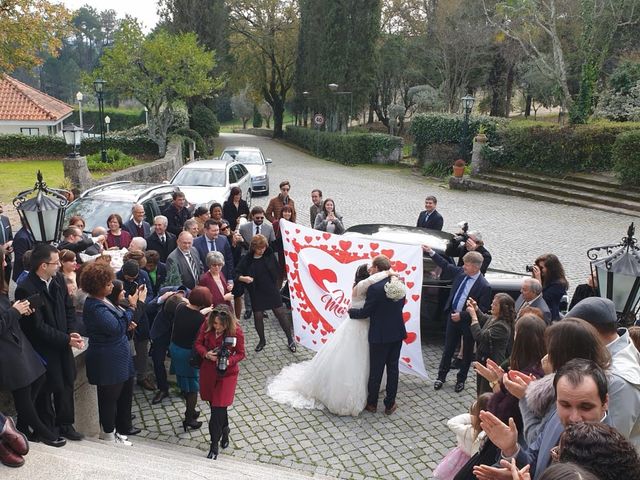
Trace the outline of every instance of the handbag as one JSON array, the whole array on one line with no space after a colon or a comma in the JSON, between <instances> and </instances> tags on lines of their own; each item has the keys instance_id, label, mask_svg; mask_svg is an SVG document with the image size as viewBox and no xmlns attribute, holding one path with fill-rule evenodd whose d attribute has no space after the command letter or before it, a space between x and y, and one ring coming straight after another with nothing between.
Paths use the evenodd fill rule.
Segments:
<instances>
[{"instance_id":1,"label":"handbag","mask_svg":"<svg viewBox=\"0 0 640 480\"><path fill-rule=\"evenodd\" d=\"M194 345L192 348L190 356L188 361L190 366L194 368L200 368L202 363L203 359L198 353Z\"/></svg>"},{"instance_id":2,"label":"handbag","mask_svg":"<svg viewBox=\"0 0 640 480\"><path fill-rule=\"evenodd\" d=\"M446 455L433 472L433 477L438 480L453 480L455 476L460 470L469 460L470 456L459 447L455 447Z\"/></svg>"}]
</instances>

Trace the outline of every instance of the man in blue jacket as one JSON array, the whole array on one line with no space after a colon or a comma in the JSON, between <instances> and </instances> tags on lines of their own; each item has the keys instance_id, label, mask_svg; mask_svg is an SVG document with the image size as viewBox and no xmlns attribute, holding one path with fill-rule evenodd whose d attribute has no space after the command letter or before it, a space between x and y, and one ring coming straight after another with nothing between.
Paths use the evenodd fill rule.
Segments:
<instances>
[{"instance_id":1,"label":"man in blue jacket","mask_svg":"<svg viewBox=\"0 0 640 480\"><path fill-rule=\"evenodd\" d=\"M392 281L390 276L368 287L364 306L360 309L350 309L349 314L352 319L365 318L370 318L370 325L368 334L370 353L370 372L368 382L368 394L366 410L370 412L376 412L381 381L385 365L387 373L386 396L384 400L386 414L390 416L397 408L395 400L397 391L399 372L399 361L402 343L406 335L406 331L402 314L405 296L405 287L400 281ZM391 270L390 259L383 255L379 255L373 259L368 274Z\"/></svg>"}]
</instances>

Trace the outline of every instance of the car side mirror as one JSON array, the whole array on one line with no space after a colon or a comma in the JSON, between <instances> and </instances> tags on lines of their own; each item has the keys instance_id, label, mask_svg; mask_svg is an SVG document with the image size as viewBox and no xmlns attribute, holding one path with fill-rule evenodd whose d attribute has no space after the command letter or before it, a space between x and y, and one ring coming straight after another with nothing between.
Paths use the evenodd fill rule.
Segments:
<instances>
[{"instance_id":1,"label":"car side mirror","mask_svg":"<svg viewBox=\"0 0 640 480\"><path fill-rule=\"evenodd\" d=\"M268 164L272 163L272 159L271 158L267 158L265 162L267 164Z\"/></svg>"}]
</instances>

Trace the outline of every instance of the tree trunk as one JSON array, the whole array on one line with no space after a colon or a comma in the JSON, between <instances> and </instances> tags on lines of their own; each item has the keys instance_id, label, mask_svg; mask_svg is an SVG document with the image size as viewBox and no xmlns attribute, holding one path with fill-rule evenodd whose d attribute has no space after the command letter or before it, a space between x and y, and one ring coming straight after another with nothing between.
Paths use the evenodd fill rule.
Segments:
<instances>
[{"instance_id":1,"label":"tree trunk","mask_svg":"<svg viewBox=\"0 0 640 480\"><path fill-rule=\"evenodd\" d=\"M277 97L273 99L273 104L271 104L273 111L273 138L283 138L283 128L284 106L284 102Z\"/></svg>"},{"instance_id":2,"label":"tree trunk","mask_svg":"<svg viewBox=\"0 0 640 480\"><path fill-rule=\"evenodd\" d=\"M526 96L525 110L524 114L525 118L527 118L531 115L532 101L532 96L528 94Z\"/></svg>"}]
</instances>

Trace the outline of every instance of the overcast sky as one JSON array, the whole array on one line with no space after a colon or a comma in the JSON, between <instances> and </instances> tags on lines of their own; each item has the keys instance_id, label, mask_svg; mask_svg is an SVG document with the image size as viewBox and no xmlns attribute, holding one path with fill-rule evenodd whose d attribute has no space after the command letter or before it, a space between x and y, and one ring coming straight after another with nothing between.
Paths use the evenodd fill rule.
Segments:
<instances>
[{"instance_id":1,"label":"overcast sky","mask_svg":"<svg viewBox=\"0 0 640 480\"><path fill-rule=\"evenodd\" d=\"M112 9L116 11L119 18L123 18L127 14L131 15L143 23L145 31L148 31L154 27L158 21L157 10L157 0L59 0L55 0L54 3L61 3L71 10L76 10L84 5L88 5L94 8L98 11Z\"/></svg>"}]
</instances>

